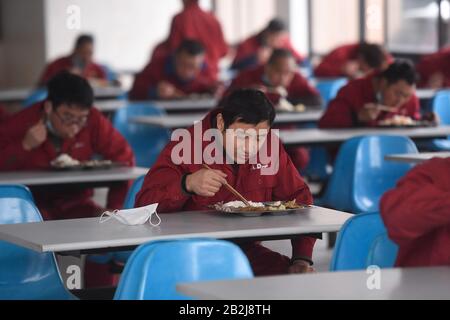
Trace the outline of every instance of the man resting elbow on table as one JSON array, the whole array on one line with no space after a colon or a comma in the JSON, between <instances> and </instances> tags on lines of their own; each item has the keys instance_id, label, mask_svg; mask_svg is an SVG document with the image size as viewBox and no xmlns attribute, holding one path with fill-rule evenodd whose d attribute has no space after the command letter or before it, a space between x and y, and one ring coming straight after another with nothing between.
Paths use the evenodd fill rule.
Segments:
<instances>
[{"instance_id":1,"label":"man resting elbow on table","mask_svg":"<svg viewBox=\"0 0 450 320\"><path fill-rule=\"evenodd\" d=\"M309 189L293 165L276 136L272 140L270 128L273 123L275 112L271 103L261 91L250 89L241 89L233 92L222 101L219 108L210 112L202 122L201 137L195 136L193 126L189 130L189 142L193 145L195 141L201 141L198 150L201 161L194 161L194 151L189 156L189 160L179 164L174 164L178 161L172 151L177 148L179 142L173 141L166 146L155 164L146 176L143 186L136 198L136 206L143 206L153 203L159 203L158 212L163 213L197 210L209 210L209 206L217 203L238 200L224 185L228 183L250 201L260 202L278 200L295 200L302 204L312 204L313 200ZM312 251L316 239L306 236L299 236L292 239L293 253L292 259L270 250L259 243L250 241L239 244L249 259L254 271L255 275L264 275L305 272L312 271ZM209 165L212 170L205 169L202 164L204 160L203 155L211 143L202 138L207 129L216 129L217 137L215 142L218 150L224 150L217 161ZM256 154L260 162L260 149L249 147L256 144L250 142L251 139L268 147L271 152L270 162L251 164ZM263 171L263 167L277 164L279 169L269 173ZM229 147L231 138L233 147Z\"/></svg>"},{"instance_id":2,"label":"man resting elbow on table","mask_svg":"<svg viewBox=\"0 0 450 320\"><path fill-rule=\"evenodd\" d=\"M191 95L197 94L214 95L220 88L218 82L211 77L209 70L210 66L206 63L205 56L205 49L200 42L192 40L184 40L175 52L155 57L150 62L141 72L136 75L132 88L129 94L130 99L135 101L144 100L165 100L187 98Z\"/></svg>"},{"instance_id":3,"label":"man resting elbow on table","mask_svg":"<svg viewBox=\"0 0 450 320\"><path fill-rule=\"evenodd\" d=\"M92 107L93 101L93 91L88 82L84 78L64 71L51 79L48 84L48 95L47 99L11 116L3 122L0 128L0 147L2 154L0 161L0 171L49 170L52 160L63 154L67 154L76 160L83 161L91 160L94 155L100 155L105 159L131 166L134 165L134 157L131 148L122 136L100 112ZM45 220L68 219L96 216L102 213L105 209L96 204L92 199L93 191L82 186L72 185L63 186L38 186L30 188L32 192L36 203ZM108 194L107 209L117 209L121 208L128 189L128 182L112 184ZM66 173L70 180L70 170Z\"/></svg>"},{"instance_id":4,"label":"man resting elbow on table","mask_svg":"<svg viewBox=\"0 0 450 320\"><path fill-rule=\"evenodd\" d=\"M352 81L340 90L336 98L331 101L325 113L319 122L319 128L340 128L363 127L375 127L379 125L380 121L393 118L395 116L406 116L418 121L421 118L419 101L415 94L416 75L415 70L412 64L405 60L398 60L393 63L384 71L378 74L373 74L365 78Z\"/></svg>"}]
</instances>

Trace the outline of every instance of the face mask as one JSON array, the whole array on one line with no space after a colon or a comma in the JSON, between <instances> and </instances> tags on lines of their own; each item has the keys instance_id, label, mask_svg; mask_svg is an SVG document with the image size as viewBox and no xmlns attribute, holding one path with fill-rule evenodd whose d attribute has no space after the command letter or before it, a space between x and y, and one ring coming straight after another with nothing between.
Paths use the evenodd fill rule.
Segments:
<instances>
[{"instance_id":1,"label":"face mask","mask_svg":"<svg viewBox=\"0 0 450 320\"><path fill-rule=\"evenodd\" d=\"M156 227L160 225L161 220L156 211L158 204L153 204L148 206L144 207L137 208L125 210L114 210L113 212L107 211L101 215L99 223L103 223L113 218L123 224L132 226L145 224L148 221L152 226ZM155 223L152 222L152 218L153 214L157 218L157 222ZM109 216L105 218L105 216Z\"/></svg>"},{"instance_id":2,"label":"face mask","mask_svg":"<svg viewBox=\"0 0 450 320\"><path fill-rule=\"evenodd\" d=\"M47 118L46 122L46 126L49 131L50 132L54 135L58 135L56 133L56 131L53 126L49 118Z\"/></svg>"},{"instance_id":3,"label":"face mask","mask_svg":"<svg viewBox=\"0 0 450 320\"><path fill-rule=\"evenodd\" d=\"M383 104L383 97L381 93L382 92L378 92L377 91L376 96L377 103L382 104Z\"/></svg>"}]
</instances>

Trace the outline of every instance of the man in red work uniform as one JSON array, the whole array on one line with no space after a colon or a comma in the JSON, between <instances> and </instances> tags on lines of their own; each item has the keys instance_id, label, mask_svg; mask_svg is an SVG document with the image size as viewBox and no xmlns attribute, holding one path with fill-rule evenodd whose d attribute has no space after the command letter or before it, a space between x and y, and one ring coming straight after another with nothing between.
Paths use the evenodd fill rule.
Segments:
<instances>
[{"instance_id":1,"label":"man in red work uniform","mask_svg":"<svg viewBox=\"0 0 450 320\"><path fill-rule=\"evenodd\" d=\"M366 76L370 73L386 69L387 67L393 60L392 56L386 52L381 46L374 44L363 43L361 44L354 44L341 46L335 49L323 58L320 64L315 68L314 73L315 77L335 78L336 77L347 77L353 79Z\"/></svg>"},{"instance_id":2,"label":"man in red work uniform","mask_svg":"<svg viewBox=\"0 0 450 320\"><path fill-rule=\"evenodd\" d=\"M134 165L134 158L131 148L122 136L114 129L109 121L98 111L92 107L93 101L93 92L88 82L79 76L64 72L49 80L48 87L49 94L47 99L13 115L3 122L0 128L0 147L2 154L0 161L0 171L49 170L50 162L62 154L67 154L73 158L80 161L90 160L94 155L100 155L107 159L123 163L129 166ZM82 186L50 186L40 187L30 187L36 203L45 220L69 219L95 216L102 213L105 209L96 204L92 199L93 191ZM115 184L109 189L107 209L117 209L121 208L128 189L128 182Z\"/></svg>"},{"instance_id":3,"label":"man in red work uniform","mask_svg":"<svg viewBox=\"0 0 450 320\"><path fill-rule=\"evenodd\" d=\"M190 40L184 40L173 55L160 56L151 61L141 72L136 75L133 86L129 94L130 99L135 100L154 100L175 99L185 97L191 94L214 94L218 88L218 84L209 76L208 66L205 62L205 51L203 46L198 41Z\"/></svg>"},{"instance_id":4,"label":"man in red work uniform","mask_svg":"<svg viewBox=\"0 0 450 320\"><path fill-rule=\"evenodd\" d=\"M241 43L238 46L235 58L232 65L232 69L239 70L243 70L266 64L272 54L274 49L285 49L290 51L296 62L298 64L302 63L305 59L293 46L291 42L284 23L278 19L272 19L264 30L255 35L252 36Z\"/></svg>"},{"instance_id":5,"label":"man in red work uniform","mask_svg":"<svg viewBox=\"0 0 450 320\"><path fill-rule=\"evenodd\" d=\"M374 74L362 79L353 80L340 90L336 98L331 101L325 113L319 122L319 128L339 128L362 127L370 127L377 126L380 121L392 118L397 115L406 116L416 120L420 119L420 106L419 101L415 94L416 73L414 67L409 61L403 60L398 60L390 65L388 69L379 74Z\"/></svg>"},{"instance_id":6,"label":"man in red work uniform","mask_svg":"<svg viewBox=\"0 0 450 320\"><path fill-rule=\"evenodd\" d=\"M446 88L450 87L450 48L445 48L440 51L431 55L424 56L421 60L417 67L418 72L420 76L419 87L425 87L435 89L439 89Z\"/></svg>"},{"instance_id":7,"label":"man in red work uniform","mask_svg":"<svg viewBox=\"0 0 450 320\"><path fill-rule=\"evenodd\" d=\"M82 35L77 38L73 52L68 56L60 58L49 64L45 69L37 85L44 87L51 78L63 71L67 71L81 76L89 80L93 84L103 85L107 84L107 77L106 73L102 67L93 61L94 49L94 40L92 36L88 35Z\"/></svg>"},{"instance_id":8,"label":"man in red work uniform","mask_svg":"<svg viewBox=\"0 0 450 320\"><path fill-rule=\"evenodd\" d=\"M280 88L287 94L285 98L294 105L300 103L311 106L320 106L322 102L319 92L309 84L307 80L296 70L295 60L290 51L286 49L275 49L266 65L260 66L243 72L235 78L230 87L229 92L237 88L243 88L256 87L266 92L270 100L278 107L280 103L282 95L278 92ZM303 169L308 165L309 159L309 152L304 148L299 148L289 148L288 152L296 168ZM284 125L283 129L288 129Z\"/></svg>"},{"instance_id":9,"label":"man in red work uniform","mask_svg":"<svg viewBox=\"0 0 450 320\"><path fill-rule=\"evenodd\" d=\"M201 123L202 137L195 136L194 128L189 129L191 145L200 138L202 142L200 163L188 160L178 164L172 153L178 146L178 142L173 141L166 146L156 163L146 176L143 186L136 198L136 206L142 206L159 202L158 212L163 213L194 210L208 210L208 206L222 201L226 202L238 199L223 186L228 183L249 200L257 202L296 199L298 203L311 204L313 200L310 191L280 144L276 146L272 138L278 139L269 130L276 115L273 106L261 91L250 89L237 90L225 98L218 109L212 111ZM256 275L263 275L306 272L311 271L311 258L315 239L303 235L292 239L293 251L292 259L270 250L258 243L252 242L242 243L241 247L248 257ZM224 152L217 161L210 165L212 170L204 169L202 164L205 160L203 156L205 150L211 142L204 142L203 134L210 129L215 129L219 137L217 145ZM254 139L258 142L266 143L273 156L267 165L278 164L278 170L263 175L263 165L257 166L249 161L255 154L260 155L259 150L250 147L249 139ZM256 134L251 137L246 135L250 130ZM195 150L189 153L194 157ZM246 134L241 136L238 132Z\"/></svg>"},{"instance_id":10,"label":"man in red work uniform","mask_svg":"<svg viewBox=\"0 0 450 320\"><path fill-rule=\"evenodd\" d=\"M187 39L197 40L202 44L206 51L205 59L209 67L209 76L216 81L219 68L220 59L226 56L228 52L228 46L224 38L223 32L220 23L212 13L202 10L197 0L182 0L184 9L173 18L168 38L163 45L158 45L159 49L168 52L172 52L177 49L182 42Z\"/></svg>"},{"instance_id":11,"label":"man in red work uniform","mask_svg":"<svg viewBox=\"0 0 450 320\"><path fill-rule=\"evenodd\" d=\"M390 238L399 245L399 250L396 263L397 267L409 267L450 266L450 158L442 159L435 158L414 168L400 181L395 188L387 192L381 200L381 214L387 229Z\"/></svg>"}]
</instances>

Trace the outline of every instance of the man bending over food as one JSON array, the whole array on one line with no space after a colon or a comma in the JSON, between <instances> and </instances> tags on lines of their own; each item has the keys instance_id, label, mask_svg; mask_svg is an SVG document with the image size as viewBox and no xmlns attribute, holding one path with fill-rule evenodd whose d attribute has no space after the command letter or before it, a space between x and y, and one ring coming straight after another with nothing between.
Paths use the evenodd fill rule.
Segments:
<instances>
[{"instance_id":1,"label":"man bending over food","mask_svg":"<svg viewBox=\"0 0 450 320\"><path fill-rule=\"evenodd\" d=\"M292 163L278 139L270 130L275 117L275 112L272 104L262 92L254 89L239 89L228 96L196 126L188 129L191 145L200 144L200 149L191 151L190 159L195 158L194 151L200 151L202 155L207 153L212 141L205 141L204 134L214 129L219 134L214 142L219 143L222 154L218 157L216 152L214 157L215 161L206 167L203 156L200 162L190 161L179 164L175 151L179 146L179 141L172 141L167 145L146 177L142 188L136 198L136 206L143 206L154 203L159 203L158 212L163 213L197 210L207 210L214 204L239 200L225 185L228 183L248 200L255 202L296 200L298 204L311 205L313 200L309 189ZM260 242L239 243L242 249L248 257L256 276L289 273L300 273L312 271L312 255L315 239L307 236L299 236L292 239L292 259L263 247ZM251 159L261 159L260 148L264 144L270 151L270 163L254 163ZM199 137L197 127L201 124L201 137ZM269 167L278 169L270 172Z\"/></svg>"}]
</instances>

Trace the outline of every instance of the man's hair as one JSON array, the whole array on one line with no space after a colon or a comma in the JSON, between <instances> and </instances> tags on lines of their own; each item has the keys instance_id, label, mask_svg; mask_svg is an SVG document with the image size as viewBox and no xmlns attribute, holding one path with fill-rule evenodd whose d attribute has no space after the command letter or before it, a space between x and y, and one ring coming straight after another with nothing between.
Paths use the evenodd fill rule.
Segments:
<instances>
[{"instance_id":1,"label":"man's hair","mask_svg":"<svg viewBox=\"0 0 450 320\"><path fill-rule=\"evenodd\" d=\"M293 58L293 56L290 50L286 49L274 49L268 61L268 64L271 65L275 64L279 59L292 58Z\"/></svg>"},{"instance_id":2,"label":"man's hair","mask_svg":"<svg viewBox=\"0 0 450 320\"><path fill-rule=\"evenodd\" d=\"M380 46L376 44L362 43L358 48L358 55L366 62L368 66L375 69L379 69L383 64L386 60L386 55L384 49Z\"/></svg>"},{"instance_id":3,"label":"man's hair","mask_svg":"<svg viewBox=\"0 0 450 320\"><path fill-rule=\"evenodd\" d=\"M183 40L179 46L176 51L176 54L180 54L178 53L184 52L191 56L195 56L200 55L205 53L205 49L203 45L198 41L189 39L185 39L187 40Z\"/></svg>"},{"instance_id":4,"label":"man's hair","mask_svg":"<svg viewBox=\"0 0 450 320\"><path fill-rule=\"evenodd\" d=\"M85 44L92 44L94 43L94 39L92 35L87 34L83 34L77 37L75 44L75 49L77 49L84 45Z\"/></svg>"},{"instance_id":5,"label":"man's hair","mask_svg":"<svg viewBox=\"0 0 450 320\"><path fill-rule=\"evenodd\" d=\"M399 81L403 80L410 85L416 84L417 80L417 74L413 64L410 60L404 59L398 59L393 63L384 71L380 75L380 77L387 80L388 84L393 84Z\"/></svg>"},{"instance_id":6,"label":"man's hair","mask_svg":"<svg viewBox=\"0 0 450 320\"><path fill-rule=\"evenodd\" d=\"M59 73L50 80L47 85L48 92L48 96L47 100L50 101L55 109L64 104L70 106L74 106L85 109L91 108L94 100L94 94L92 89L87 80L79 76L70 73L66 71Z\"/></svg>"},{"instance_id":7,"label":"man's hair","mask_svg":"<svg viewBox=\"0 0 450 320\"><path fill-rule=\"evenodd\" d=\"M272 19L266 27L264 31L270 33L276 33L286 31L286 26L284 22L280 19L277 18L273 19Z\"/></svg>"},{"instance_id":8,"label":"man's hair","mask_svg":"<svg viewBox=\"0 0 450 320\"><path fill-rule=\"evenodd\" d=\"M232 92L223 99L219 104L226 128L236 122L248 124L256 125L264 121L268 121L270 126L273 124L275 117L275 110L273 105L262 91L254 89L237 89Z\"/></svg>"}]
</instances>

